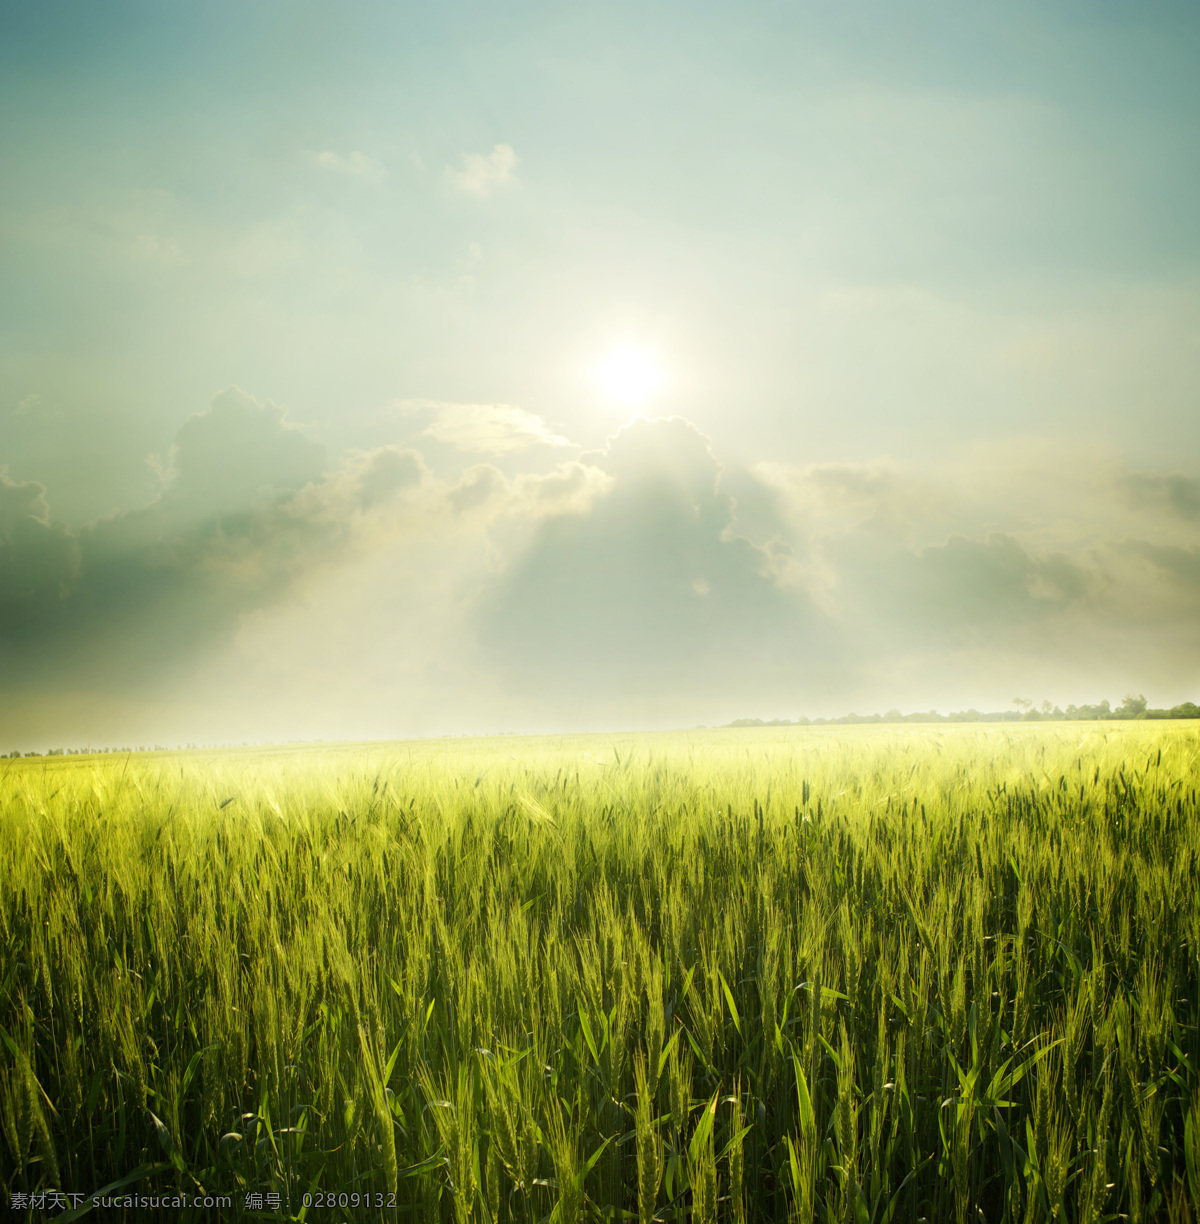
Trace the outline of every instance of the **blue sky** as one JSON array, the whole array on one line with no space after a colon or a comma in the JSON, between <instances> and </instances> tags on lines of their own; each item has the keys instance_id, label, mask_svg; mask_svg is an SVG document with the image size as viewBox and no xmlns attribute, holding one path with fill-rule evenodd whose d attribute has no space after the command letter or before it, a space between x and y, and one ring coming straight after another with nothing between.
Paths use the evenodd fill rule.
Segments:
<instances>
[{"instance_id":1,"label":"blue sky","mask_svg":"<svg viewBox=\"0 0 1200 1224\"><path fill-rule=\"evenodd\" d=\"M1200 679L1200 235L1194 216L1200 176L1200 17L1193 6L1089 4L39 5L0 5L0 618L12 735L221 739L668 724L866 708L1006 705L1017 695L1069 703L1136 689L1158 703L1194 698Z\"/></svg>"}]
</instances>

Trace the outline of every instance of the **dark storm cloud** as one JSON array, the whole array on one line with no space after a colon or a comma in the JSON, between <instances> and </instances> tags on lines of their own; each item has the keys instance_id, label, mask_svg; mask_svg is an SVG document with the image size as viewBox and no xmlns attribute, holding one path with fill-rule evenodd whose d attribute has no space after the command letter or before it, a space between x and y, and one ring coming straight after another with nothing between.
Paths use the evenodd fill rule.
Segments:
<instances>
[{"instance_id":1,"label":"dark storm cloud","mask_svg":"<svg viewBox=\"0 0 1200 1224\"><path fill-rule=\"evenodd\" d=\"M0 650L8 682L59 674L83 681L99 677L135 682L143 675L191 659L197 649L228 636L242 613L280 599L300 576L345 551L362 515L422 481L426 470L417 454L386 447L322 476L323 451L285 421L282 411L234 389L217 396L210 409L191 418L177 434L166 489L145 509L109 515L75 532L52 520L43 486L0 478Z\"/></svg>"}]
</instances>

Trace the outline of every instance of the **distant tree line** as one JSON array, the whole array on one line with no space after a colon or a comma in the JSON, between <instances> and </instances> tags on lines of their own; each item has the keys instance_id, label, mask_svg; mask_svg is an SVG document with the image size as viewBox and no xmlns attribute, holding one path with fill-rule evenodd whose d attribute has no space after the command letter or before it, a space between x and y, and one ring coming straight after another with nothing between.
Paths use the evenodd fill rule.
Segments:
<instances>
[{"instance_id":1,"label":"distant tree line","mask_svg":"<svg viewBox=\"0 0 1200 1224\"><path fill-rule=\"evenodd\" d=\"M91 755L109 753L123 753L159 751L170 751L171 749L155 744L153 748L142 746L133 747L73 748L50 748L44 753L36 751L30 751L23 753L17 749L7 753L0 753L0 759L38 757L45 756L50 757L68 755ZM196 745L188 745L190 749Z\"/></svg>"},{"instance_id":2,"label":"distant tree line","mask_svg":"<svg viewBox=\"0 0 1200 1224\"><path fill-rule=\"evenodd\" d=\"M810 718L802 716L794 720L745 718L735 720L727 726L738 727L919 723L1028 722L1091 720L1156 720L1200 718L1200 706L1192 702L1185 702L1170 708L1149 708L1145 696L1128 694L1116 709L1106 699L1095 705L1068 705L1065 710L1044 700L1038 707L1026 699L1014 699L1015 710L982 712L973 708L944 715L935 710L903 714L896 708L881 714L862 715L854 713L835 718Z\"/></svg>"}]
</instances>

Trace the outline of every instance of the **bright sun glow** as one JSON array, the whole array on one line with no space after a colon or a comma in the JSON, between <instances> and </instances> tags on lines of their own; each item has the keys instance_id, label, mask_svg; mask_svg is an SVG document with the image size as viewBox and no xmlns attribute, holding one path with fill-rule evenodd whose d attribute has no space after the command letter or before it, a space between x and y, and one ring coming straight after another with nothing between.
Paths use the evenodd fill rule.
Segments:
<instances>
[{"instance_id":1,"label":"bright sun glow","mask_svg":"<svg viewBox=\"0 0 1200 1224\"><path fill-rule=\"evenodd\" d=\"M652 352L636 345L622 345L612 350L594 369L595 381L602 395L609 401L625 408L635 408L643 405L661 390L665 382L665 374L660 362Z\"/></svg>"}]
</instances>

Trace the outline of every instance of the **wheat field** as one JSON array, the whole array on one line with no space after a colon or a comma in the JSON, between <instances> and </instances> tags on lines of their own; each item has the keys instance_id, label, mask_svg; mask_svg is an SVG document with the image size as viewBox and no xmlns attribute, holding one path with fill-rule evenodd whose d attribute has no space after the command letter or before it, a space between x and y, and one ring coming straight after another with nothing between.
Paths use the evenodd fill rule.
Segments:
<instances>
[{"instance_id":1,"label":"wheat field","mask_svg":"<svg viewBox=\"0 0 1200 1224\"><path fill-rule=\"evenodd\" d=\"M6 760L0 770L0 1185L13 1218L80 1217L98 1200L97 1218L398 1219L420 1221L825 1221L829 1222L1195 1220L1200 1206L1200 733L1195 724L1069 723L1044 726L730 729L659 735L522 738Z\"/></svg>"}]
</instances>

